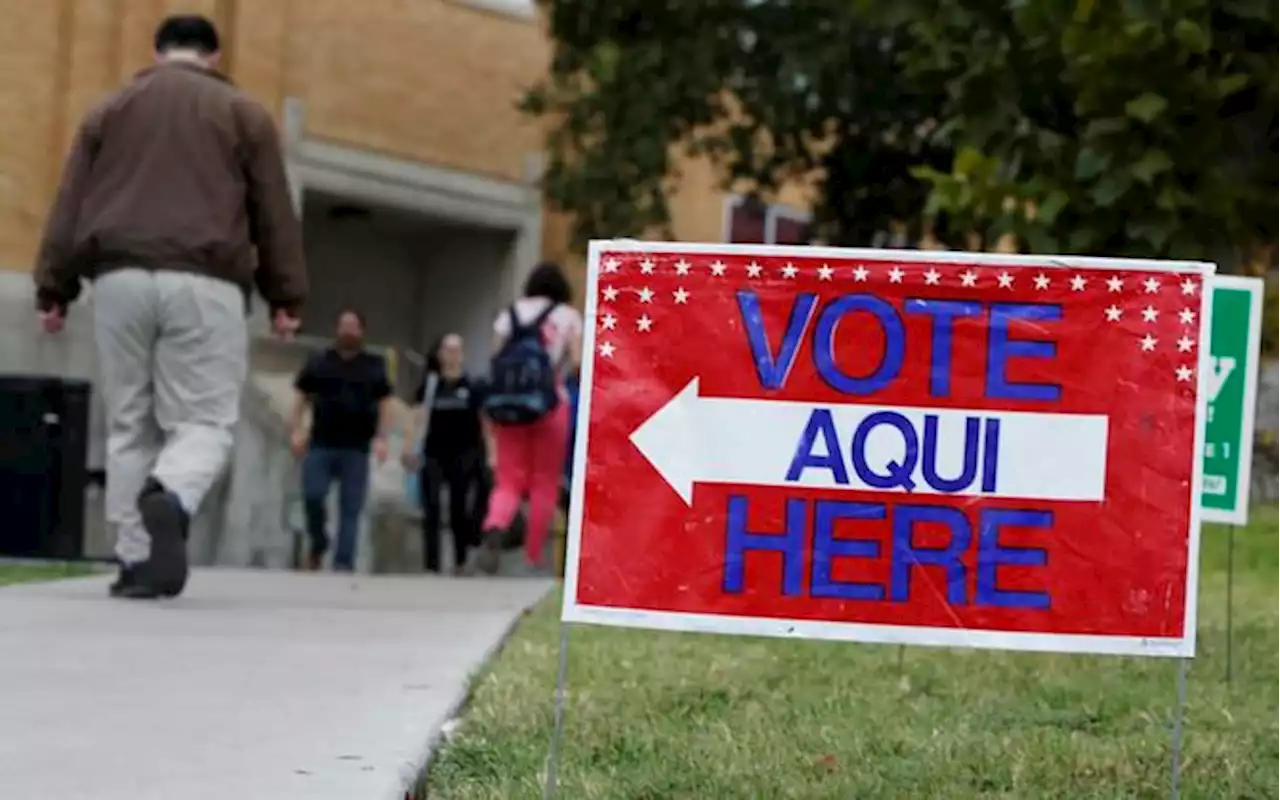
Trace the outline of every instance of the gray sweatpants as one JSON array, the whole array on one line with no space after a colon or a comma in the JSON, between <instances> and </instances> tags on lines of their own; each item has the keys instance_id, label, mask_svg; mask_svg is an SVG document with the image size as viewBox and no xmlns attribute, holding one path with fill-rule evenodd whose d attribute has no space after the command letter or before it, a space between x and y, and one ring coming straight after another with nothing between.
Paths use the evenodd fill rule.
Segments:
<instances>
[{"instance_id":1,"label":"gray sweatpants","mask_svg":"<svg viewBox=\"0 0 1280 800\"><path fill-rule=\"evenodd\" d=\"M135 503L147 477L153 476L178 498L187 513L193 515L229 460L247 366L247 331L243 293L236 285L216 279L182 272L122 269L110 272L95 281L93 291L94 323L99 361L99 379L106 417L107 439L105 509L107 522L116 529L116 555L126 565L148 559L151 545Z\"/></svg>"}]
</instances>

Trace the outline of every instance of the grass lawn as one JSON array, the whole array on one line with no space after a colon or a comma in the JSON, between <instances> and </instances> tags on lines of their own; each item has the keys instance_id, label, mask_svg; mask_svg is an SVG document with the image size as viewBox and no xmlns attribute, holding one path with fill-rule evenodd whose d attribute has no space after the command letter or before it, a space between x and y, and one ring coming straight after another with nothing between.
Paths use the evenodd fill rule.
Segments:
<instances>
[{"instance_id":1,"label":"grass lawn","mask_svg":"<svg viewBox=\"0 0 1280 800\"><path fill-rule=\"evenodd\" d=\"M33 563L24 564L0 563L0 586L30 581L44 581L83 576L91 573L93 568L88 565L73 563Z\"/></svg>"},{"instance_id":2,"label":"grass lawn","mask_svg":"<svg viewBox=\"0 0 1280 800\"><path fill-rule=\"evenodd\" d=\"M739 638L580 627L571 630L566 724L559 769L561 797L641 800L745 798L1101 798L1168 797L1170 761L1169 721L1175 697L1176 662L1170 660L1056 656L926 648L907 649L900 669L897 647ZM1277 796L1277 529L1274 511L1236 535L1234 682L1225 684L1226 530L1208 526L1204 532L1198 654L1190 674L1181 782L1185 798L1273 798ZM551 598L527 617L497 660L477 680L464 724L434 763L426 782L429 798L539 798L552 709L558 642L558 598Z\"/></svg>"}]
</instances>

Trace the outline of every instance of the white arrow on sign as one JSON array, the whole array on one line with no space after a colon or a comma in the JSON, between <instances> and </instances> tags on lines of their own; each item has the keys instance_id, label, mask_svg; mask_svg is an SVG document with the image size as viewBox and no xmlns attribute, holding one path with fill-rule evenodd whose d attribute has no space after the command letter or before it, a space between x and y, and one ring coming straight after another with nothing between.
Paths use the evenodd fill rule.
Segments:
<instances>
[{"instance_id":1,"label":"white arrow on sign","mask_svg":"<svg viewBox=\"0 0 1280 800\"><path fill-rule=\"evenodd\" d=\"M1108 419L1102 415L904 407L851 404L826 404L777 400L701 397L696 377L630 435L631 441L684 502L691 506L694 483L708 483L881 491L860 480L849 452L856 427L870 414L893 411L908 420L922 443L925 417L937 416L938 432L936 454L921 446L911 472L914 493L1091 501L1102 500L1105 486ZM975 479L965 487L948 493L934 488L923 478L926 459L936 475L952 479L962 474L965 455L965 426L967 419L1000 420L994 490L984 491L981 485L983 446L974 442L979 461ZM831 468L808 467L794 480L786 480L813 411L826 408L832 415L848 482L840 484ZM907 447L902 434L890 425L880 425L871 430L863 447L866 467L883 475L904 460ZM828 455L821 436L811 450L818 455Z\"/></svg>"}]
</instances>

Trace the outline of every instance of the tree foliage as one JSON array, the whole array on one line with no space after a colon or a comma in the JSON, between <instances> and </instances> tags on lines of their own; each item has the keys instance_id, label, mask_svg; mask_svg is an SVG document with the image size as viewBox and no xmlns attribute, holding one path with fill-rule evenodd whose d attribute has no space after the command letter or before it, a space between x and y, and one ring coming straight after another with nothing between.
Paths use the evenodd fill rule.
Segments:
<instances>
[{"instance_id":1,"label":"tree foliage","mask_svg":"<svg viewBox=\"0 0 1280 800\"><path fill-rule=\"evenodd\" d=\"M978 4L924 0L899 7L921 44L908 58L913 79L946 81L948 98L941 112L957 154L948 171L916 170L933 188L929 210L948 210L951 224L997 236L1011 231L1032 251L1211 259L1233 268L1276 237L1276 5L1258 0L1043 0L994 4L997 14L974 11Z\"/></svg>"},{"instance_id":2,"label":"tree foliage","mask_svg":"<svg viewBox=\"0 0 1280 800\"><path fill-rule=\"evenodd\" d=\"M836 244L864 243L891 221L916 219L930 187L909 172L917 165L947 166L951 160L947 146L930 142L927 131L943 92L897 78L906 24L869 24L871 0L827 0L686 2L675 0L557 0L546 4L555 50L549 77L525 95L524 110L553 120L544 186L550 202L574 215L577 243L596 237L631 236L669 227L668 199L681 154L710 157L723 167L727 179L765 193L791 178L810 176L819 188L814 221L822 237Z\"/></svg>"},{"instance_id":3,"label":"tree foliage","mask_svg":"<svg viewBox=\"0 0 1280 800\"><path fill-rule=\"evenodd\" d=\"M836 244L866 244L892 220L931 223L954 242L975 231L988 243L1008 232L1030 251L1215 259L1230 267L1277 237L1277 13L1268 0L718 0L552 0L545 4L555 52L549 76L526 94L524 109L552 120L545 190L552 204L574 214L576 239L638 235L670 226L669 196L682 154L708 155L724 166L726 178L766 192L790 179L809 176L816 188L815 218L820 238Z\"/></svg>"}]
</instances>

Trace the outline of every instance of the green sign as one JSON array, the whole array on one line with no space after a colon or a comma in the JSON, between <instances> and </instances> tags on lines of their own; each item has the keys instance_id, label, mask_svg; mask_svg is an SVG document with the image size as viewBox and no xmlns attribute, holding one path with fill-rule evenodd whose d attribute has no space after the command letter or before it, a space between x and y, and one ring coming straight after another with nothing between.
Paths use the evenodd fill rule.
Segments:
<instances>
[{"instance_id":1,"label":"green sign","mask_svg":"<svg viewBox=\"0 0 1280 800\"><path fill-rule=\"evenodd\" d=\"M1208 402L1203 455L1202 518L1206 521L1242 525L1247 522L1254 430L1264 284L1261 279L1226 276L1212 277L1209 359L1202 360L1202 369L1206 371Z\"/></svg>"}]
</instances>

